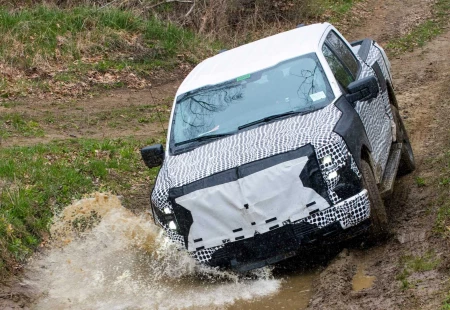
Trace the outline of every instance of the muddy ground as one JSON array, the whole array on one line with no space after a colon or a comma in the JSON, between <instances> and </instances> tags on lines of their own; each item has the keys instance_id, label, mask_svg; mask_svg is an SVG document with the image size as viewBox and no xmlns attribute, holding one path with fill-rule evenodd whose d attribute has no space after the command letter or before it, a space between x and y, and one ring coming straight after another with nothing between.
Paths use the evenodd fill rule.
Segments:
<instances>
[{"instance_id":1,"label":"muddy ground","mask_svg":"<svg viewBox=\"0 0 450 310\"><path fill-rule=\"evenodd\" d=\"M237 309L266 307L270 308L303 309L308 305L308 309L439 309L450 284L448 280L450 263L449 242L433 232L436 215L436 189L431 186L418 186L416 177L431 178L439 174L439 166L434 164L432 160L448 150L450 111L450 30L425 45L425 46L391 59L394 83L401 114L409 131L416 158L417 170L410 175L401 178L396 182L394 195L386 203L390 222L391 238L376 245L366 245L363 240L349 244L338 254L331 255L325 262L307 268L290 266L288 271L275 271L276 275L283 279L283 292L253 301L237 302L231 307ZM30 144L49 141L55 138L62 139L77 137L133 137L163 136L167 111L180 80L145 91L118 90L105 93L97 97L74 101L66 100L35 102L29 99L18 102L7 110L24 114L31 119L48 120L41 123L45 132L45 137L12 137L2 142L3 146ZM361 9L363 18L358 21L358 25L348 28L346 35L350 40L371 37L382 44L406 33L415 25L430 16L431 0L384 0L372 1ZM34 291L16 278L0 287L0 309L32 307L36 297ZM408 273L406 285L401 276L404 269L402 262L405 257L426 255L430 252L439 263L433 270ZM353 290L352 281L357 273L370 278L373 284L359 291ZM136 197L136 203L145 207L142 202L147 200L147 189L142 189L142 197ZM162 123L153 116L157 105L162 117Z\"/></svg>"}]
</instances>

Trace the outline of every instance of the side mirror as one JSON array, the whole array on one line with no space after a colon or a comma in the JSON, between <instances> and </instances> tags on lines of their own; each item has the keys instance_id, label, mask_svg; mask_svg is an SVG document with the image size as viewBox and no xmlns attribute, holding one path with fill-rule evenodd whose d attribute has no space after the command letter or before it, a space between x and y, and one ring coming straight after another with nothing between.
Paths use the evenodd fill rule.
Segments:
<instances>
[{"instance_id":1,"label":"side mirror","mask_svg":"<svg viewBox=\"0 0 450 310\"><path fill-rule=\"evenodd\" d=\"M357 101L363 101L378 97L379 89L377 80L374 76L371 76L355 81L349 84L347 88L348 93L345 98L351 103L355 103Z\"/></svg>"},{"instance_id":2,"label":"side mirror","mask_svg":"<svg viewBox=\"0 0 450 310\"><path fill-rule=\"evenodd\" d=\"M153 168L162 165L164 158L164 150L162 145L160 144L156 144L154 145L148 146L141 149L141 155L144 162L148 168Z\"/></svg>"}]
</instances>

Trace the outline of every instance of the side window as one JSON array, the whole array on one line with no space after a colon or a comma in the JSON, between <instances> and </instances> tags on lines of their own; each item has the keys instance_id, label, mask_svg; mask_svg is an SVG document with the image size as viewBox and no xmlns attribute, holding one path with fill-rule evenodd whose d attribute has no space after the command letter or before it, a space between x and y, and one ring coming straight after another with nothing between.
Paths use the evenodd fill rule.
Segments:
<instances>
[{"instance_id":1,"label":"side window","mask_svg":"<svg viewBox=\"0 0 450 310\"><path fill-rule=\"evenodd\" d=\"M334 31L330 31L330 32L327 36L326 41L327 43L335 53L337 57L341 59L345 66L348 68L354 79L357 77L359 66L358 62L353 53L345 43Z\"/></svg>"},{"instance_id":2,"label":"side window","mask_svg":"<svg viewBox=\"0 0 450 310\"><path fill-rule=\"evenodd\" d=\"M350 83L354 81L353 77L336 56L329 48L325 43L322 48L322 51L336 79L341 85L342 87L347 88L347 87Z\"/></svg>"}]
</instances>

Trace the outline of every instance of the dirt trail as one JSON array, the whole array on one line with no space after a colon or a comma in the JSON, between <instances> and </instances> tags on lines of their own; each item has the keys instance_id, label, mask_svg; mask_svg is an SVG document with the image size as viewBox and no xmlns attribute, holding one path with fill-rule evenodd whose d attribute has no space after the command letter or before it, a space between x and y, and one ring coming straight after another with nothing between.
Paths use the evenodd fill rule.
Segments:
<instances>
[{"instance_id":1,"label":"dirt trail","mask_svg":"<svg viewBox=\"0 0 450 310\"><path fill-rule=\"evenodd\" d=\"M437 0L382 0L380 1L372 1L366 2L364 10L370 14L365 14L365 19L359 23L357 27L352 27L346 34L349 40L355 40L368 37L373 39L381 44L385 43L390 39L400 37L408 33L414 27L430 17L432 4Z\"/></svg>"},{"instance_id":2,"label":"dirt trail","mask_svg":"<svg viewBox=\"0 0 450 310\"><path fill-rule=\"evenodd\" d=\"M138 90L122 89L110 91L93 97L75 100L63 99L36 102L32 97L16 101L7 108L0 106L0 113L19 114L25 121L32 120L36 121L44 132L44 136L24 136L13 132L11 136L1 141L0 145L7 147L15 145L32 145L38 143L47 143L55 139L62 140L76 138L92 138L97 139L108 138L133 137L137 139L153 137L160 137L164 134L174 95L181 81L177 80L170 83L162 85L146 90Z\"/></svg>"}]
</instances>

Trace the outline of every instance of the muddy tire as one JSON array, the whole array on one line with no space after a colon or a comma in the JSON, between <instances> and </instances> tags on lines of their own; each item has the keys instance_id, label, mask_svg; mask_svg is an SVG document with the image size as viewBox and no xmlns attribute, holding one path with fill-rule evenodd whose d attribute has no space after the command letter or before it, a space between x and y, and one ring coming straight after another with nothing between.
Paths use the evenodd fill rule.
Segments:
<instances>
[{"instance_id":1,"label":"muddy tire","mask_svg":"<svg viewBox=\"0 0 450 310\"><path fill-rule=\"evenodd\" d=\"M398 111L394 106L391 106L396 127L396 133L397 141L402 143L401 157L399 165L398 174L400 176L410 173L415 170L415 161L413 152L412 148L406 129Z\"/></svg>"},{"instance_id":2,"label":"muddy tire","mask_svg":"<svg viewBox=\"0 0 450 310\"><path fill-rule=\"evenodd\" d=\"M370 210L371 228L369 232L370 236L369 237L374 241L378 240L383 239L387 236L388 232L388 223L387 216L384 204L378 189L375 178L372 171L371 167L368 162L363 159L361 161L361 171L363 179L363 186L368 192L369 199L370 203Z\"/></svg>"}]
</instances>

